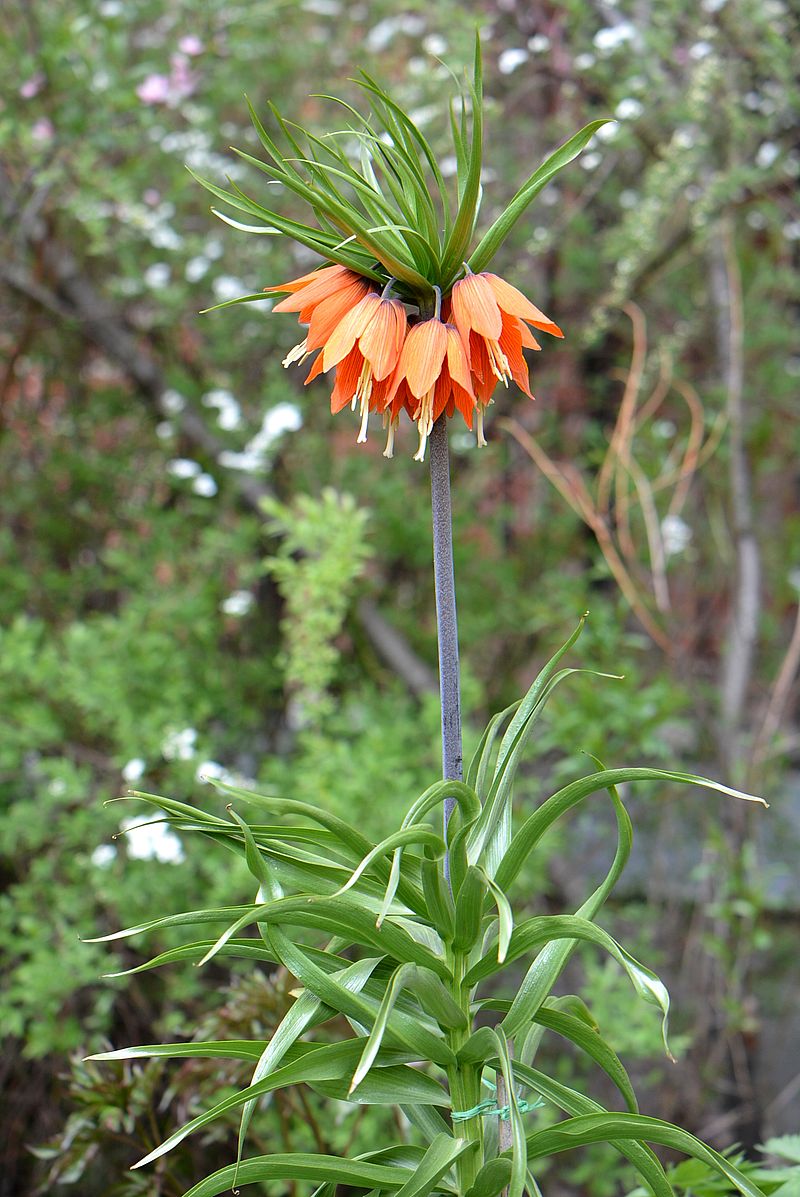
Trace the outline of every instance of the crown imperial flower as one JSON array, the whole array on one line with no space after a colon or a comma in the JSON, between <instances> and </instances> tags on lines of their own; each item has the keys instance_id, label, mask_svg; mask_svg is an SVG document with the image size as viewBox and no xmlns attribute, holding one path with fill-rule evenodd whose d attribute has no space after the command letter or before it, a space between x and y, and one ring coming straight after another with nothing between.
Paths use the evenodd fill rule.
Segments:
<instances>
[{"instance_id":1,"label":"crown imperial flower","mask_svg":"<svg viewBox=\"0 0 800 1197\"><path fill-rule=\"evenodd\" d=\"M347 132L359 143L359 170L333 134L323 138L285 121L271 104L271 114L289 149L284 152L251 107L254 127L272 164L268 166L242 151L235 151L309 205L317 223L305 224L264 207L236 188L228 191L202 179L203 185L226 204L262 221L260 225L244 224L218 211L217 216L243 232L283 233L328 263L319 269L264 291L286 295L272 309L278 313L296 313L307 334L284 358L285 367L317 353L305 382L334 369L331 406L334 413L349 405L360 413L359 442L366 440L370 412L382 414L390 432L386 453L391 456L395 426L403 409L417 424L420 440L416 458L421 460L433 422L458 411L483 445L483 416L497 383L513 381L532 399L523 349L540 349L529 327L561 337L561 330L517 289L485 269L514 225L547 182L579 154L605 120L592 122L562 145L526 180L474 248L470 247L480 208L483 132L483 98L480 44L477 38L473 74L452 123L457 177L456 206L429 143L412 119L365 71L356 81L368 97L369 117L345 105L356 126ZM264 298L260 292L228 302L240 303Z\"/></svg>"}]
</instances>

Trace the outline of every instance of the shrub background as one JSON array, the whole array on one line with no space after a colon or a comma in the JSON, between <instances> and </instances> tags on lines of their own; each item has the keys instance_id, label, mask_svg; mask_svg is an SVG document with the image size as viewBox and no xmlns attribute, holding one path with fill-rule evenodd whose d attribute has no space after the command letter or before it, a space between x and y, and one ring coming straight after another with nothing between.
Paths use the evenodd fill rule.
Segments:
<instances>
[{"instance_id":1,"label":"shrub background","mask_svg":"<svg viewBox=\"0 0 800 1197\"><path fill-rule=\"evenodd\" d=\"M643 833L624 900L607 916L658 939L686 1050L677 1069L659 1058L656 1019L620 1026L616 1046L649 1083L648 1108L722 1145L791 1130L799 1026L790 1006L798 811L793 629L798 595L797 346L798 259L795 20L786 4L707 0L703 4L497 3L211 3L10 0L1 17L6 93L0 109L2 502L0 541L0 934L4 1117L0 1194L53 1190L72 1173L88 1196L110 1192L108 1133L119 1137L118 1177L150 1134L144 1113L163 1098L202 1103L202 1069L184 1074L178 1099L159 1070L131 1078L127 1121L112 1113L118 1093L108 1071L68 1070L69 1055L97 1049L100 1039L154 1041L203 1020L264 1018L280 987L221 969L204 978L176 969L98 984L98 974L136 963L134 947L113 955L78 940L168 909L237 901L250 886L215 857L141 832L109 840L138 809L102 803L135 784L179 797L199 794L199 774L219 769L293 796L326 800L376 830L388 827L439 768L426 470L413 463L410 432L387 464L378 434L358 450L346 413L332 422L322 383L304 390L279 367L295 330L257 305L197 317L198 309L311 268L277 239L247 237L216 221L183 163L209 177L246 177L227 145L253 146L242 93L323 127L339 114L309 91L338 90L361 63L399 91L433 141L446 139L447 70L469 62L475 22L484 29L488 129L485 218L549 149L581 123L610 113L619 122L541 196L497 264L568 332L534 361L535 403L503 395L481 454L453 438L457 569L466 708L480 721L516 696L586 606L592 610L582 662L626 678L597 688L582 680L554 703L518 803L534 804L544 778L574 772L582 748L614 764L670 760L760 788L773 807L761 821L710 800L647 792L632 799ZM650 632L621 593L596 538L500 421L511 414L544 452L594 486L642 338L641 402L670 374L664 403L637 434L637 463L652 481L681 459L693 396L715 449L693 474L679 525L664 525L665 492L653 491L657 524L673 550L663 567L670 605L657 605L645 520L634 511L630 575ZM532 909L569 905L573 875L601 867L608 827L595 815L576 821L573 841L551 844L525 885ZM616 1191L588 1157L586 1175L554 1168L547 1193ZM581 953L605 1021L614 1019L617 979ZM266 1115L265 1138L303 1136L307 1113L290 1107ZM333 1110L320 1108L314 1124L347 1142Z\"/></svg>"}]
</instances>

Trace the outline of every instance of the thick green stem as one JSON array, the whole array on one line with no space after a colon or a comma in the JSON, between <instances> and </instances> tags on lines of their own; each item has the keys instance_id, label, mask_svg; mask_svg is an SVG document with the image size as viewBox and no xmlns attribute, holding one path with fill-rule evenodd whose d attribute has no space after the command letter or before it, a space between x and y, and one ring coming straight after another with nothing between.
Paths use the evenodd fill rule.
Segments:
<instances>
[{"instance_id":1,"label":"thick green stem","mask_svg":"<svg viewBox=\"0 0 800 1197\"><path fill-rule=\"evenodd\" d=\"M471 1187L483 1163L483 1126L480 1116L457 1122L453 1129L454 1135L459 1138L465 1138L475 1143L476 1149L463 1155L456 1163L459 1191L462 1195ZM481 1069L477 1065L456 1063L448 1069L448 1079L453 1111L463 1111L471 1109L478 1105L481 1099L480 1088ZM448 1044L456 1054L472 1033L472 1023L470 1007L470 989L462 983L468 967L464 952L454 952L449 962L453 970L452 997L464 1012L467 1020L467 1027L449 1032Z\"/></svg>"}]
</instances>

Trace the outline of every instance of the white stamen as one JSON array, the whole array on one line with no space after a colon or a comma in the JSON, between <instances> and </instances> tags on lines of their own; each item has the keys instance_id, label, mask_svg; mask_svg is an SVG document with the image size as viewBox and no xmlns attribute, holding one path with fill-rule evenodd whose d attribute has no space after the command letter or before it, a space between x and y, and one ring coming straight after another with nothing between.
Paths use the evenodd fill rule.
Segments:
<instances>
[{"instance_id":1,"label":"white stamen","mask_svg":"<svg viewBox=\"0 0 800 1197\"><path fill-rule=\"evenodd\" d=\"M395 422L390 419L388 426L386 446L384 451L383 456L387 458L393 458L394 454L394 446Z\"/></svg>"},{"instance_id":2,"label":"white stamen","mask_svg":"<svg viewBox=\"0 0 800 1197\"><path fill-rule=\"evenodd\" d=\"M359 434L357 438L357 443L365 443L367 440L367 429L369 413L369 408L368 403L364 397L362 397L361 404L361 422Z\"/></svg>"},{"instance_id":3,"label":"white stamen","mask_svg":"<svg viewBox=\"0 0 800 1197\"><path fill-rule=\"evenodd\" d=\"M420 440L419 448L413 459L419 461L424 461L426 443L433 427L433 410L434 388L431 388L422 398L415 413L414 418L418 425Z\"/></svg>"},{"instance_id":4,"label":"white stamen","mask_svg":"<svg viewBox=\"0 0 800 1197\"><path fill-rule=\"evenodd\" d=\"M282 362L283 368L288 368L292 363L304 361L308 355L307 344L307 337L305 339L292 348Z\"/></svg>"},{"instance_id":5,"label":"white stamen","mask_svg":"<svg viewBox=\"0 0 800 1197\"><path fill-rule=\"evenodd\" d=\"M484 407L479 405L476 415L476 422L477 444L478 447L485 447L487 444L484 434Z\"/></svg>"}]
</instances>

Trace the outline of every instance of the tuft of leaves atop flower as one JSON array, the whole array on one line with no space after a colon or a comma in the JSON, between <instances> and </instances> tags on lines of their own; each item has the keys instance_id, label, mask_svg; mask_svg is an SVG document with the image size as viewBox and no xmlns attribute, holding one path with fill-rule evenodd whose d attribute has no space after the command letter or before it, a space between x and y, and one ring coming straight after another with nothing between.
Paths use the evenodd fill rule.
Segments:
<instances>
[{"instance_id":1,"label":"tuft of leaves atop flower","mask_svg":"<svg viewBox=\"0 0 800 1197\"><path fill-rule=\"evenodd\" d=\"M453 198L429 142L405 110L364 70L355 81L366 94L368 116L334 96L318 96L341 106L349 117L346 128L320 136L282 116L273 103L268 106L284 140L282 149L249 104L252 121L269 160L265 162L239 149L235 153L310 206L315 225L292 220L250 198L231 179L229 191L198 177L198 181L225 204L263 222L257 225L245 224L216 210L216 215L234 227L258 234L282 234L320 255L380 284L396 279L406 300L432 305L435 286L446 296L463 271L465 260L474 273L484 270L523 213L549 180L579 154L606 120L592 121L557 149L521 185L504 211L473 246L480 207L483 140L483 91L480 40L476 37L473 75L451 107L451 128L456 165L456 194ZM264 298L257 294L234 302Z\"/></svg>"}]
</instances>

